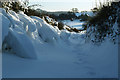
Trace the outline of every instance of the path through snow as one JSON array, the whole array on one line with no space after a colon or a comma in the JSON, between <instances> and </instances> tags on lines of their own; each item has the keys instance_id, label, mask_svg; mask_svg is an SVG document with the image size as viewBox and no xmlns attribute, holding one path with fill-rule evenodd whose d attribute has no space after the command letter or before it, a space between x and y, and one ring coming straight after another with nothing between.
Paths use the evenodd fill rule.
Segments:
<instances>
[{"instance_id":1,"label":"path through snow","mask_svg":"<svg viewBox=\"0 0 120 80\"><path fill-rule=\"evenodd\" d=\"M4 9L0 9L3 12L0 12L1 16L8 22L10 21L9 28L7 25L6 27L9 31L9 35L2 36L6 39L5 40L13 50L16 54L11 53L9 52L5 52L2 54L3 60L2 59L3 65L3 78L114 78L118 77L118 62L117 64L118 58L118 45L115 45L108 41L104 42L101 46L96 46L91 43L85 43L85 38L84 40L85 32L79 33L69 32L65 30L61 31L48 24L43 20L39 18L34 16L30 17L26 15L22 12L16 13L12 11L7 11L10 13L6 13ZM26 57L26 56L33 59L28 59L24 57ZM35 56L35 59L32 58Z\"/></svg>"}]
</instances>

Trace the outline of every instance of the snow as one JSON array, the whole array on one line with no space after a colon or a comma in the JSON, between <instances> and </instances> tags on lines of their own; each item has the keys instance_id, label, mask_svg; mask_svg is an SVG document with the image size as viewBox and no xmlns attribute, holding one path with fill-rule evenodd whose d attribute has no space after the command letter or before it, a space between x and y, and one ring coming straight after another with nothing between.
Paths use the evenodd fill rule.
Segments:
<instances>
[{"instance_id":1,"label":"snow","mask_svg":"<svg viewBox=\"0 0 120 80\"><path fill-rule=\"evenodd\" d=\"M51 18L48 17L50 16L45 16L48 21L48 22L52 22L54 20Z\"/></svg>"},{"instance_id":2,"label":"snow","mask_svg":"<svg viewBox=\"0 0 120 80\"><path fill-rule=\"evenodd\" d=\"M84 36L80 35L82 33L78 34L73 32L68 39L71 43L73 43L77 45L78 44L84 44L85 42Z\"/></svg>"},{"instance_id":3,"label":"snow","mask_svg":"<svg viewBox=\"0 0 120 80\"><path fill-rule=\"evenodd\" d=\"M2 79L2 52L0 50L0 79Z\"/></svg>"},{"instance_id":4,"label":"snow","mask_svg":"<svg viewBox=\"0 0 120 80\"><path fill-rule=\"evenodd\" d=\"M38 31L39 36L46 42L51 42L49 43L53 42L53 43L57 40L59 39L59 35L58 34L54 27L46 23L46 22L36 18L37 17L31 17L34 19L39 20L37 21L41 23L38 23L37 29Z\"/></svg>"},{"instance_id":5,"label":"snow","mask_svg":"<svg viewBox=\"0 0 120 80\"><path fill-rule=\"evenodd\" d=\"M3 16L0 16L0 49L1 51L2 43L2 39L1 41L2 37L2 18L1 17Z\"/></svg>"},{"instance_id":6,"label":"snow","mask_svg":"<svg viewBox=\"0 0 120 80\"><path fill-rule=\"evenodd\" d=\"M37 57L38 56L34 53L36 53L31 40L30 40L29 36L28 36L18 27L17 27L13 29L11 28L9 29L9 33L6 39L6 41L17 55L21 57L27 58L31 58L36 59Z\"/></svg>"},{"instance_id":7,"label":"snow","mask_svg":"<svg viewBox=\"0 0 120 80\"><path fill-rule=\"evenodd\" d=\"M80 29L80 30L84 28L81 26L85 23L83 22L82 22L79 20L73 20L75 21L67 20L63 20L62 22L66 25L67 25L73 28Z\"/></svg>"},{"instance_id":8,"label":"snow","mask_svg":"<svg viewBox=\"0 0 120 80\"><path fill-rule=\"evenodd\" d=\"M109 41L107 40L103 42L100 46L95 45L91 43L86 43L85 38L86 31L83 31L79 33L71 32L70 32L66 30L59 30L54 26L48 25L45 21L38 17L32 16L31 17L26 15L22 12L16 13L13 11L8 11L8 13L4 12L5 13L1 12L0 13L4 18L5 22L7 21L11 23L9 27L5 26L5 31L8 29L6 36L4 40L12 49L13 52L3 52L2 56L3 68L3 78L117 78L118 76L118 50L118 46L116 43L115 45ZM82 23L80 21L76 20L76 21L72 23L71 21L65 21L71 25L77 26L77 25L81 26Z\"/></svg>"},{"instance_id":9,"label":"snow","mask_svg":"<svg viewBox=\"0 0 120 80\"><path fill-rule=\"evenodd\" d=\"M91 47L91 45L89 46L90 45L85 46L86 48L83 48L85 49L87 48L89 50L86 50L87 53L90 52L89 55L91 55L91 57L87 58L87 61L89 61L89 65L93 64L91 65L95 67L91 67L94 69L93 72L95 69L96 74L101 75L103 76L101 77L105 77L109 78L107 77L111 78L114 77L112 78L117 77L118 77L118 56L117 58L118 52L118 45L114 45L108 41L105 41L101 46L97 47L92 45ZM112 75L114 75L112 74L117 75L113 77Z\"/></svg>"},{"instance_id":10,"label":"snow","mask_svg":"<svg viewBox=\"0 0 120 80\"><path fill-rule=\"evenodd\" d=\"M91 11L87 11L85 12L75 13L75 14L78 18L79 16L87 14L89 16L94 16L95 14Z\"/></svg>"},{"instance_id":11,"label":"snow","mask_svg":"<svg viewBox=\"0 0 120 80\"><path fill-rule=\"evenodd\" d=\"M26 29L28 26L28 32L34 32L36 29L34 20L29 17L22 12L19 12L19 15L18 15L20 19L20 21L24 22L24 24L22 25L26 26Z\"/></svg>"},{"instance_id":12,"label":"snow","mask_svg":"<svg viewBox=\"0 0 120 80\"><path fill-rule=\"evenodd\" d=\"M78 44L77 46L75 45L74 47L70 46L64 47L66 46L59 47L61 46L43 45L38 47L37 45L36 45L39 55L39 60L30 60L18 57L15 55L11 55L7 53L3 54L3 67L4 65L3 71L3 75L4 77L15 78L13 77L18 78L20 77L25 78L62 78L114 78L118 77L117 59L117 46L113 46L113 44L107 43L104 43L102 46L98 47L96 47L90 44L83 45L79 46ZM8 67L7 65L9 65L9 69ZM38 45L40 45L39 43ZM109 46L107 45L109 44ZM7 60L6 58L7 56ZM24 66L21 66L22 65ZM19 67L20 66L22 67Z\"/></svg>"},{"instance_id":13,"label":"snow","mask_svg":"<svg viewBox=\"0 0 120 80\"><path fill-rule=\"evenodd\" d=\"M0 22L3 22L1 23L2 25L1 24L0 28L2 31L2 35L0 35L0 37L2 41L0 41L0 50L2 46L2 43L7 35L8 35L8 29L10 25L10 21L1 13L0 14L0 20L1 18ZM0 13L1 12L4 10L0 9Z\"/></svg>"}]
</instances>

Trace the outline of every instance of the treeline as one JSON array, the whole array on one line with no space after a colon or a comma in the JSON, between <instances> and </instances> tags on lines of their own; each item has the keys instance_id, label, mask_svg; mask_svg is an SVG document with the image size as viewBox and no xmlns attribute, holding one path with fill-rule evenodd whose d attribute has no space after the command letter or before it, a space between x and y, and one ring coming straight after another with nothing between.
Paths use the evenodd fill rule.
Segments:
<instances>
[{"instance_id":1,"label":"treeline","mask_svg":"<svg viewBox=\"0 0 120 80\"><path fill-rule=\"evenodd\" d=\"M50 17L55 19L58 20L69 20L76 19L77 18L75 14L76 13L70 12L66 13L64 15L64 13L57 15L53 14L49 15Z\"/></svg>"},{"instance_id":2,"label":"treeline","mask_svg":"<svg viewBox=\"0 0 120 80\"><path fill-rule=\"evenodd\" d=\"M76 16L75 13L71 12L69 12L66 14L67 13L58 15L53 14L49 15L50 17L55 19L56 20L69 20L73 21L75 19L80 19L80 21L86 21L91 17L86 14L81 14L80 16Z\"/></svg>"}]
</instances>

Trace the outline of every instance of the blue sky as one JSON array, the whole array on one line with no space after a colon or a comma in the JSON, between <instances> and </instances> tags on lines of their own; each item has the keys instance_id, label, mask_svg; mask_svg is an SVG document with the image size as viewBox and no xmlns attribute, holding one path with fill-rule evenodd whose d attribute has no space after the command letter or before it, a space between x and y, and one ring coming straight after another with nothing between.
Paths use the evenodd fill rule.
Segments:
<instances>
[{"instance_id":1,"label":"blue sky","mask_svg":"<svg viewBox=\"0 0 120 80\"><path fill-rule=\"evenodd\" d=\"M88 10L92 9L95 5L95 0L29 0L30 2L30 4L41 4L41 6L42 4L41 9L49 11L69 11L73 8L78 8L80 12L81 11Z\"/></svg>"}]
</instances>

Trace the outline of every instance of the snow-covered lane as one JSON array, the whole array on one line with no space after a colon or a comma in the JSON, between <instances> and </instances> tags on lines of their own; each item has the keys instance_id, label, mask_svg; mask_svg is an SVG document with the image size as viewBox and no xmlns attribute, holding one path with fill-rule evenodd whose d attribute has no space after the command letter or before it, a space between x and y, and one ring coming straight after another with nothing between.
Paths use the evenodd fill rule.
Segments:
<instances>
[{"instance_id":1,"label":"snow-covered lane","mask_svg":"<svg viewBox=\"0 0 120 80\"><path fill-rule=\"evenodd\" d=\"M61 49L63 50L58 50L55 48L54 48L55 50L52 50L47 48L46 51L42 52L40 50L39 54L39 58L40 56L39 60L32 60L20 58L14 55L8 54L7 53L3 54L3 63L4 61L3 66L4 64L3 72L3 76L6 77L21 77L42 78L51 78L49 77L56 78L72 78L81 77L85 76L88 71L87 69L85 70L82 63L82 65L79 65L75 62L77 61L76 57L77 57L76 53L72 53L69 51L65 50ZM9 69L8 67L7 65L9 65ZM8 57L7 58L7 59L4 58ZM7 63L9 64L6 64Z\"/></svg>"},{"instance_id":2,"label":"snow-covered lane","mask_svg":"<svg viewBox=\"0 0 120 80\"><path fill-rule=\"evenodd\" d=\"M3 10L5 14L1 16L6 16L6 18L2 18L6 21L12 23L12 24L6 26L8 30L5 31L9 34L8 35L6 34L3 45L3 49L5 48L6 50L5 44L5 43L9 45L6 47L10 47L12 51L5 52L7 51L5 50L2 54L3 60L3 78L113 78L117 77L117 69L118 71L117 64L117 60L118 58L117 53L118 46L108 41L104 42L101 46L96 46L91 43L86 43L84 37L86 33L85 32L77 33L73 32L69 32L65 30L61 30L61 31L46 23L45 21L38 17L33 16L31 17L26 15L22 12L16 13L12 11L7 11L10 13L7 13ZM3 14L3 12L0 13Z\"/></svg>"},{"instance_id":3,"label":"snow-covered lane","mask_svg":"<svg viewBox=\"0 0 120 80\"><path fill-rule=\"evenodd\" d=\"M21 58L12 54L6 53L3 54L3 76L6 77L11 78L17 77L17 78L21 77L34 78L116 78L118 74L117 59L117 45L115 46L110 46L113 45L109 43L105 43L103 46L97 47L90 45L92 44L80 45L75 45L74 47L69 45L68 48L64 47L65 46L61 47L59 46L54 47L50 45L49 46L43 45L41 48L39 45L39 49L37 53L39 59L37 60L33 60ZM109 47L107 46L108 44L109 46ZM104 47L104 52L103 50ZM9 64L9 69L8 67Z\"/></svg>"}]
</instances>

